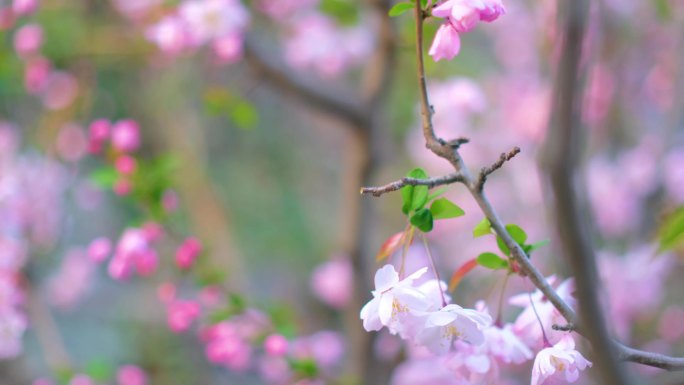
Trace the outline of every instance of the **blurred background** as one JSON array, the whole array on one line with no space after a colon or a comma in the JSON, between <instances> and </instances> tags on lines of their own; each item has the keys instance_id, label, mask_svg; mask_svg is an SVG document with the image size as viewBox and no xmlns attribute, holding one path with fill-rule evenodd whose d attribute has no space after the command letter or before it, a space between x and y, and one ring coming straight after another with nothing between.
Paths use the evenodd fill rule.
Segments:
<instances>
[{"instance_id":1,"label":"blurred background","mask_svg":"<svg viewBox=\"0 0 684 385\"><path fill-rule=\"evenodd\" d=\"M112 383L117 367L132 363L144 369L152 384L268 384L260 362L235 370L208 362L197 329L179 335L167 327L169 310L159 293L172 282L179 297L196 298L217 287L223 304L202 313L208 317L237 306L260 309L283 335L295 339L329 329L335 336L323 345L334 351L325 383L403 383L391 373L407 356L393 337L363 332L358 313L371 294L376 252L387 238L405 228L400 195L360 196L359 188L395 181L417 166L436 177L451 172L450 165L425 149L419 122L414 27L411 13L389 18L390 0L299 0L227 1L199 16L185 4L206 0L42 0L38 2L0 0L0 233L1 303L17 312L0 319L0 384L28 384L40 376L68 384L74 373L85 373L101 383ZM681 297L682 250L677 239L658 249L684 198L684 7L677 0L605 0L592 3L582 63L584 148L580 168L588 197L585 212L599 255L605 303L613 332L630 345L668 354L684 354L684 303ZM447 139L469 137L461 152L469 168L477 172L517 145L523 152L489 178L487 192L506 223L520 224L533 241L552 240L533 256L542 273L564 279L570 275L555 244L546 170L539 157L547 129L558 50L556 1L507 0L504 16L461 36L461 52L453 61L425 61L437 135ZM445 195L465 209L465 217L439 222L428 237L443 279L483 251L497 250L492 238L472 238L472 228L484 218L466 191L456 184ZM116 277L110 262L93 262L93 241L104 236L116 248L127 229L143 228L151 223L159 224L164 234L154 245L158 260L151 275ZM482 298L494 308L502 276L475 268L452 295L457 303L470 307ZM191 272L174 267L177 248L191 236L201 241L202 253ZM644 383L683 383L674 375L628 365ZM506 383L528 383L529 363L512 369ZM425 249L418 243L408 251L408 265L425 263ZM530 289L521 279L513 279L504 289L510 296ZM125 133L118 139L97 139L98 125ZM428 19L425 34L428 47L441 20ZM195 22L183 33L175 23L184 15ZM505 305L504 319L513 321L520 309ZM127 172L124 157L135 162L135 171Z\"/></svg>"}]
</instances>

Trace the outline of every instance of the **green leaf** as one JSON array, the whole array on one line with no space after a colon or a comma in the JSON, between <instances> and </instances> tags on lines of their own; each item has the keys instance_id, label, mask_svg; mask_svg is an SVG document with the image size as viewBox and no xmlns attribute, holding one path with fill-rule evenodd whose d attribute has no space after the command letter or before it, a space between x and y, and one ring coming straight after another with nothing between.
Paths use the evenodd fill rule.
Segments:
<instances>
[{"instance_id":1,"label":"green leaf","mask_svg":"<svg viewBox=\"0 0 684 385\"><path fill-rule=\"evenodd\" d=\"M497 236L497 245L498 247L501 251L503 253L507 256L510 256L510 251L509 249L501 237Z\"/></svg>"},{"instance_id":2,"label":"green leaf","mask_svg":"<svg viewBox=\"0 0 684 385\"><path fill-rule=\"evenodd\" d=\"M302 359L300 360L291 360L290 364L293 370L300 375L306 378L313 378L317 376L319 372L318 364L312 359Z\"/></svg>"},{"instance_id":3,"label":"green leaf","mask_svg":"<svg viewBox=\"0 0 684 385\"><path fill-rule=\"evenodd\" d=\"M233 123L239 128L247 130L255 127L259 119L259 115L257 110L254 105L246 101L240 101L235 104L230 111L230 117Z\"/></svg>"},{"instance_id":4,"label":"green leaf","mask_svg":"<svg viewBox=\"0 0 684 385\"><path fill-rule=\"evenodd\" d=\"M404 187L400 190L403 200L402 211L407 214L412 211L421 209L427 201L429 190L427 186L415 186L409 185ZM417 168L408 172L407 177L418 179L427 179L428 177L427 173L422 168Z\"/></svg>"},{"instance_id":5,"label":"green leaf","mask_svg":"<svg viewBox=\"0 0 684 385\"><path fill-rule=\"evenodd\" d=\"M108 382L113 378L114 374L114 367L109 363L101 359L96 359L87 363L86 367L84 371L86 375L87 375L99 383L103 383Z\"/></svg>"},{"instance_id":6,"label":"green leaf","mask_svg":"<svg viewBox=\"0 0 684 385\"><path fill-rule=\"evenodd\" d=\"M414 5L411 3L401 2L403 3L398 3L393 6L389 11L388 13L390 17L396 17L414 8Z\"/></svg>"},{"instance_id":7,"label":"green leaf","mask_svg":"<svg viewBox=\"0 0 684 385\"><path fill-rule=\"evenodd\" d=\"M683 243L684 243L684 206L679 208L673 213L667 217L665 219L658 231L659 248L659 252L667 251L676 247Z\"/></svg>"},{"instance_id":8,"label":"green leaf","mask_svg":"<svg viewBox=\"0 0 684 385\"><path fill-rule=\"evenodd\" d=\"M486 252L479 255L476 260L478 264L489 269L495 270L502 269L507 269L509 265L507 260L502 259L502 258L495 254L490 252Z\"/></svg>"},{"instance_id":9,"label":"green leaf","mask_svg":"<svg viewBox=\"0 0 684 385\"><path fill-rule=\"evenodd\" d=\"M360 7L353 2L348 0L321 0L319 6L320 11L327 15L331 16L339 23L343 25L355 25L359 23Z\"/></svg>"},{"instance_id":10,"label":"green leaf","mask_svg":"<svg viewBox=\"0 0 684 385\"><path fill-rule=\"evenodd\" d=\"M518 226L514 224L509 224L505 226L505 227L507 231L513 239L515 241L520 245L524 245L527 239L527 235L524 230Z\"/></svg>"},{"instance_id":11,"label":"green leaf","mask_svg":"<svg viewBox=\"0 0 684 385\"><path fill-rule=\"evenodd\" d=\"M430 211L431 211L434 219L443 219L454 218L465 215L465 212L461 208L446 198L441 198L434 201L430 207Z\"/></svg>"},{"instance_id":12,"label":"green leaf","mask_svg":"<svg viewBox=\"0 0 684 385\"><path fill-rule=\"evenodd\" d=\"M98 169L91 173L90 178L91 182L98 186L102 188L109 189L115 184L119 177L118 172L112 167L103 167Z\"/></svg>"},{"instance_id":13,"label":"green leaf","mask_svg":"<svg viewBox=\"0 0 684 385\"><path fill-rule=\"evenodd\" d=\"M433 216L430 210L425 208L422 208L415 213L410 219L410 223L419 229L424 232L428 232L432 230L433 226Z\"/></svg>"},{"instance_id":14,"label":"green leaf","mask_svg":"<svg viewBox=\"0 0 684 385\"><path fill-rule=\"evenodd\" d=\"M526 253L528 256L534 251L540 248L549 244L549 240L542 240L542 241L532 244L528 245L524 245L524 249Z\"/></svg>"},{"instance_id":15,"label":"green leaf","mask_svg":"<svg viewBox=\"0 0 684 385\"><path fill-rule=\"evenodd\" d=\"M491 234L491 225L488 219L484 218L482 221L477 224L473 230L473 234L474 238L478 238L478 237L486 235Z\"/></svg>"}]
</instances>

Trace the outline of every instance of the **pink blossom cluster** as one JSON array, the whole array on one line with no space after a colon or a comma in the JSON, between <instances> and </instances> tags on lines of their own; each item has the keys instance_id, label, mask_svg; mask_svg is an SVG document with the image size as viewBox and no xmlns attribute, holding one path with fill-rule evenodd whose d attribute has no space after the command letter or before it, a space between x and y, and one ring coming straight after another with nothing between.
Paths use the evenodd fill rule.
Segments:
<instances>
[{"instance_id":1,"label":"pink blossom cluster","mask_svg":"<svg viewBox=\"0 0 684 385\"><path fill-rule=\"evenodd\" d=\"M44 107L50 110L62 110L72 105L78 95L79 86L75 77L67 71L54 68L53 63L41 54L41 50L45 37L42 27L35 23L27 23L18 28L14 33L13 38L15 52L24 64L24 85L27 92L39 97ZM17 16L33 12L37 7L37 0L15 0L13 8ZM0 9L0 29L2 29L2 13L7 10Z\"/></svg>"},{"instance_id":2,"label":"pink blossom cluster","mask_svg":"<svg viewBox=\"0 0 684 385\"><path fill-rule=\"evenodd\" d=\"M241 59L244 34L250 22L250 14L239 0L184 0L174 9L146 29L146 38L152 42L165 54L172 56L207 45L211 46L214 53L221 62L232 63Z\"/></svg>"},{"instance_id":3,"label":"pink blossom cluster","mask_svg":"<svg viewBox=\"0 0 684 385\"><path fill-rule=\"evenodd\" d=\"M433 279L417 282L427 272L427 268L422 268L404 278L400 277L393 265L386 265L376 272L373 299L365 305L360 314L364 327L368 331L377 331L383 328L409 342L409 359L396 370L392 384L427 384L442 381L446 384L499 383L500 365L521 364L532 359L534 351L538 351L532 371L532 385L542 384L549 378L564 377L569 383L577 380L580 371L592 365L574 347L574 341L569 333L552 331L551 325L564 323L562 317L551 303L539 292L521 294L510 299L511 304L525 307L513 324L494 323L483 303L479 303L476 309L467 309L449 302L450 298L444 293L446 285ZM571 280L565 280L556 290L568 303L573 304ZM433 367L427 380L420 379L419 372L425 372L425 367Z\"/></svg>"},{"instance_id":4,"label":"pink blossom cluster","mask_svg":"<svg viewBox=\"0 0 684 385\"><path fill-rule=\"evenodd\" d=\"M89 127L88 134L88 149L90 153L95 154L103 153L106 143L110 144L113 161L113 166L119 176L113 186L113 191L118 195L127 195L132 191L133 187L132 179L138 167L137 161L132 153L138 150L141 144L140 126L135 120L129 119L125 119L114 122L104 119L99 119L92 122Z\"/></svg>"},{"instance_id":5,"label":"pink blossom cluster","mask_svg":"<svg viewBox=\"0 0 684 385\"><path fill-rule=\"evenodd\" d=\"M327 305L335 309L345 309L353 297L353 272L351 262L347 256L341 255L333 258L329 261L317 267L312 274L310 287L313 293L317 298Z\"/></svg>"},{"instance_id":6,"label":"pink blossom cluster","mask_svg":"<svg viewBox=\"0 0 684 385\"><path fill-rule=\"evenodd\" d=\"M443 59L451 60L459 53L461 44L459 34L472 30L480 21L491 22L495 20L501 15L506 13L501 0L447 0L436 6L432 11L432 15L441 18L445 18L445 23L441 25L436 34L429 52L435 61Z\"/></svg>"},{"instance_id":7,"label":"pink blossom cluster","mask_svg":"<svg viewBox=\"0 0 684 385\"><path fill-rule=\"evenodd\" d=\"M26 155L19 152L19 140L16 128L8 123L0 121L0 218L0 296L0 359L13 358L22 352L22 337L27 327L27 320L23 310L25 297L22 270L33 247L50 247L57 237L58 226L61 216L61 206L66 180L64 172L60 166L48 159L32 155Z\"/></svg>"},{"instance_id":8,"label":"pink blossom cluster","mask_svg":"<svg viewBox=\"0 0 684 385\"><path fill-rule=\"evenodd\" d=\"M120 385L148 385L149 381L147 373L139 367L134 365L123 365L118 368L115 374L115 381L111 384ZM87 374L79 373L74 373L65 385L97 385L100 384ZM32 385L56 385L58 382L44 378L40 378L33 381Z\"/></svg>"},{"instance_id":9,"label":"pink blossom cluster","mask_svg":"<svg viewBox=\"0 0 684 385\"><path fill-rule=\"evenodd\" d=\"M140 228L127 228L122 234L117 243L112 257L108 267L108 273L113 279L120 280L125 280L136 274L142 277L146 277L152 274L156 271L159 264L159 257L154 245L162 235L162 230L160 226L154 223L148 223Z\"/></svg>"}]
</instances>

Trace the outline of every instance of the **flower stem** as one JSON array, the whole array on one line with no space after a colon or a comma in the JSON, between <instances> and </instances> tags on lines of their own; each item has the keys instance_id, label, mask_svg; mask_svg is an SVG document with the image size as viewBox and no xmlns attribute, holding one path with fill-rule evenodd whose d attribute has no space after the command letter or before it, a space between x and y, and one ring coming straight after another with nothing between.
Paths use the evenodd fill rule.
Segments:
<instances>
[{"instance_id":1,"label":"flower stem","mask_svg":"<svg viewBox=\"0 0 684 385\"><path fill-rule=\"evenodd\" d=\"M425 234L421 234L426 251L432 268L436 278L437 279L442 303L442 307L445 307L447 304L444 294L444 290L442 290L442 282L440 278L439 273L434 262L430 248L426 238Z\"/></svg>"}]
</instances>

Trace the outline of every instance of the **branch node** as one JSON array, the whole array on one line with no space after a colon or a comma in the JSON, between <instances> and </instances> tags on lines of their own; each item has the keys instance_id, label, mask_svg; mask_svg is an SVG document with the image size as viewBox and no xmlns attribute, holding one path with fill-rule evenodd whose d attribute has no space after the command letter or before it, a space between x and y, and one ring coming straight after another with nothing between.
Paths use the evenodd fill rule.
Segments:
<instances>
[{"instance_id":1,"label":"branch node","mask_svg":"<svg viewBox=\"0 0 684 385\"><path fill-rule=\"evenodd\" d=\"M571 324L561 325L556 324L552 325L552 329L558 331L575 331L576 329L575 325L570 323Z\"/></svg>"}]
</instances>

